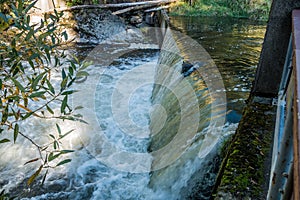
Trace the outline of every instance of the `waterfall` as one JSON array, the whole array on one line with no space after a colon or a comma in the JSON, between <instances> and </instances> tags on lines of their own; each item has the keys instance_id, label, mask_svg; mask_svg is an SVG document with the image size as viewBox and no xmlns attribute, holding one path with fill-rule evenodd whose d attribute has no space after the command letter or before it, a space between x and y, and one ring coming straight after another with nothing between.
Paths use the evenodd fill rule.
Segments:
<instances>
[{"instance_id":1,"label":"waterfall","mask_svg":"<svg viewBox=\"0 0 300 200\"><path fill-rule=\"evenodd\" d=\"M156 109L152 112L150 125L151 133L151 141L148 149L153 156L151 179L149 185L156 191L167 191L172 194L171 199L176 199L184 192L180 190L188 186L197 185L203 187L198 193L204 193L208 191L213 184L215 178L213 174L217 169L212 160L216 157L220 142L224 139L225 132L223 130L226 112L226 97L222 78L217 68L207 52L195 41L181 33L167 29L161 50L160 56L156 70L155 84L152 96L152 102ZM183 61L193 63L194 70L188 77L181 73L182 69ZM208 196L201 196L201 199L209 198L209 194L205 194ZM190 183L193 176L195 183ZM212 176L206 180L204 176ZM186 191L187 195L192 191Z\"/></svg>"}]
</instances>

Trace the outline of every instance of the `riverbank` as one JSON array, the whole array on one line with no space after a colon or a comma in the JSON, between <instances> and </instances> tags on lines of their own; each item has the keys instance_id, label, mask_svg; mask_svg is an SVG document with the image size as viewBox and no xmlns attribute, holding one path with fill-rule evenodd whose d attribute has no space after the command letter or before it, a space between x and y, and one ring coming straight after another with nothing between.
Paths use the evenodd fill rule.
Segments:
<instances>
[{"instance_id":1,"label":"riverbank","mask_svg":"<svg viewBox=\"0 0 300 200\"><path fill-rule=\"evenodd\" d=\"M229 2L225 0L219 0L215 1L211 0L206 0L196 1L190 0L192 5L188 5L191 3L188 1L181 1L173 5L170 9L170 16L207 16L222 17L226 16L240 18L244 18L251 19L267 21L271 4L271 2L267 0L258 1L260 2L253 1L246 3L241 3L235 0Z\"/></svg>"}]
</instances>

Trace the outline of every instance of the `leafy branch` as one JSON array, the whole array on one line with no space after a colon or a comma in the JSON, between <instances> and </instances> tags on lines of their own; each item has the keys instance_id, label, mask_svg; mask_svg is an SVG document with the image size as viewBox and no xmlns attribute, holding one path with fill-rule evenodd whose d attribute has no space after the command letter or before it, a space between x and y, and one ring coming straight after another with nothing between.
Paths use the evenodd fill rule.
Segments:
<instances>
[{"instance_id":1,"label":"leafy branch","mask_svg":"<svg viewBox=\"0 0 300 200\"><path fill-rule=\"evenodd\" d=\"M32 138L21 131L21 122L30 118L70 120L75 121L85 122L80 114L76 113L79 107L73 109L69 103L69 96L78 91L71 89L77 79L89 75L85 70L91 63L82 63L75 57L70 57L65 53L64 48L68 43L68 36L59 23L63 15L55 10L53 14L45 14L43 19L36 23L31 23L31 17L27 14L34 6L37 1L18 0L10 5L4 4L9 7L10 13L4 13L0 12L0 25L4 24L0 30L0 132L1 136L0 143L7 143L12 141L9 138L8 134L13 133L13 142L16 143L19 135L29 141L32 145L36 147L40 157L29 160L25 164L33 163L39 161L41 162L40 166L29 178L27 182L29 186L39 176L43 169L46 169L42 182L44 182L49 169L65 164L71 161L70 159L61 159L63 155L73 152L72 150L66 150L61 147L61 140L71 133L73 129L63 134L58 124L56 126L57 130L57 134L49 133L49 142L46 144L39 144Z\"/></svg>"}]
</instances>

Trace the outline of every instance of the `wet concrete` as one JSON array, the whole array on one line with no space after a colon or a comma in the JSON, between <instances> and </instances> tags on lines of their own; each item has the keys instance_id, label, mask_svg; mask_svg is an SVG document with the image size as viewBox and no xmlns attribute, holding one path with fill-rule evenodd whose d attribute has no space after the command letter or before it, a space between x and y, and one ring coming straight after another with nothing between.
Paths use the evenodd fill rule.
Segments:
<instances>
[{"instance_id":1,"label":"wet concrete","mask_svg":"<svg viewBox=\"0 0 300 200\"><path fill-rule=\"evenodd\" d=\"M272 154L272 145L276 114L276 106L272 104L272 98L262 98L256 97L251 99L247 106L244 110L242 119L236 132L232 139L228 142L223 151L225 155L221 168L219 172L213 195L213 199L264 199L266 198L269 181L270 166Z\"/></svg>"}]
</instances>

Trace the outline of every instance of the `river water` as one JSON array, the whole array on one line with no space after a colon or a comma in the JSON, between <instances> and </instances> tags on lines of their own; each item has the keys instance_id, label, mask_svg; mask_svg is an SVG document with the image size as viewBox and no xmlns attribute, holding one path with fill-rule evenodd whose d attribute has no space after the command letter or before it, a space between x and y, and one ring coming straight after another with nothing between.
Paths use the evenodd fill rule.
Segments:
<instances>
[{"instance_id":1,"label":"river water","mask_svg":"<svg viewBox=\"0 0 300 200\"><path fill-rule=\"evenodd\" d=\"M223 78L224 84L226 88L227 102L228 111L232 111L228 116L228 121L236 123L240 119L243 108L245 105L245 101L248 97L254 77L263 41L266 26L266 22L260 22L243 19L238 19L222 17L223 18L197 17L174 17L176 16L170 18L175 29L181 30L201 44L211 56L216 64Z\"/></svg>"},{"instance_id":2,"label":"river water","mask_svg":"<svg viewBox=\"0 0 300 200\"><path fill-rule=\"evenodd\" d=\"M198 171L206 171L200 167L202 162L193 161L182 164L180 170L183 174L177 177L183 178L175 180L171 188L163 187L156 188L150 185L155 185L151 171L152 155L147 153L150 137L149 123L152 109L151 100L156 63L159 57L159 51L153 47L146 47L151 50L134 51L114 59L109 66L94 65L89 70L90 76L88 82L80 88L86 92L74 99L74 104L82 102L86 108L91 107L93 111L87 109L83 111L87 118L91 126L76 125L77 132L67 140L65 146L77 150L72 157L71 163L50 172L44 186L34 185L32 190L25 187L25 181L35 167L23 167L24 163L31 158L32 149L28 150L16 145L12 147L8 145L1 149L0 163L0 186L8 190L13 188L12 194L23 194L18 198L29 199L93 199L97 200L118 199L146 200L179 199L208 198L209 192L205 191L196 192L188 188L189 179ZM195 40L209 53L219 70L224 82L227 99L227 108L226 123L222 131L227 135L233 134L239 120L253 81L265 30L265 24L251 21L226 18L172 17L171 22L174 27ZM54 130L55 121L43 124L38 121L33 121L23 129L29 132L34 128L37 133L44 134L45 130ZM61 127L65 131L75 126L66 122ZM213 185L215 174L210 175L207 179L207 184ZM82 58L91 53L85 49L79 49ZM219 161L213 159L209 163L213 165L218 165ZM101 56L96 53L94 57ZM164 115L163 109L161 115Z\"/></svg>"}]
</instances>

